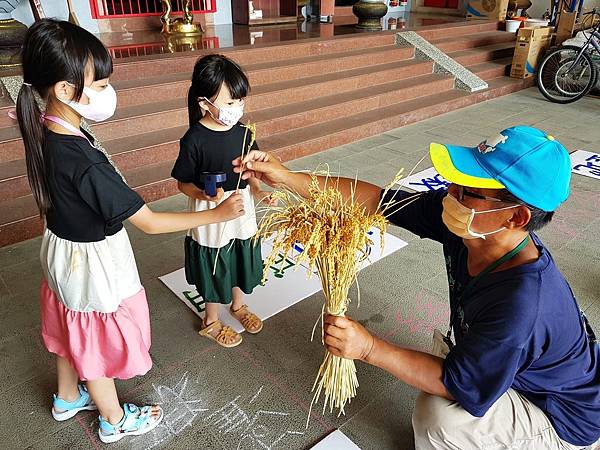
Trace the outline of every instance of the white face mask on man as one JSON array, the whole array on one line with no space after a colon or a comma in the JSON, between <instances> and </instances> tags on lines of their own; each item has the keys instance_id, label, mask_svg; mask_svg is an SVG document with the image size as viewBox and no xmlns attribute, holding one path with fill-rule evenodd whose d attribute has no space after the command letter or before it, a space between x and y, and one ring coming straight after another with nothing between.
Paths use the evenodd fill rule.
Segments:
<instances>
[{"instance_id":1,"label":"white face mask on man","mask_svg":"<svg viewBox=\"0 0 600 450\"><path fill-rule=\"evenodd\" d=\"M242 102L240 106L223 107L219 108L207 98L203 97L202 99L206 101L219 110L218 117L215 117L209 109L208 110L214 120L226 126L233 126L239 122L242 117L244 113L244 109L245 103Z\"/></svg>"},{"instance_id":2,"label":"white face mask on man","mask_svg":"<svg viewBox=\"0 0 600 450\"><path fill-rule=\"evenodd\" d=\"M442 217L443 222L452 233L464 239L474 239L478 238L485 239L487 235L491 235L506 229L506 226L493 231L484 233L479 233L472 230L471 226L476 214L481 214L504 210L518 207L519 205L515 205L502 208L480 211L476 211L463 205L451 194L447 194L442 201L443 208Z\"/></svg>"},{"instance_id":3,"label":"white face mask on man","mask_svg":"<svg viewBox=\"0 0 600 450\"><path fill-rule=\"evenodd\" d=\"M117 96L113 87L109 84L102 91L97 91L88 87L84 87L83 92L89 99L89 104L82 104L78 102L59 99L62 102L69 106L79 114L86 119L96 122L104 121L113 116L116 109L117 101Z\"/></svg>"}]
</instances>

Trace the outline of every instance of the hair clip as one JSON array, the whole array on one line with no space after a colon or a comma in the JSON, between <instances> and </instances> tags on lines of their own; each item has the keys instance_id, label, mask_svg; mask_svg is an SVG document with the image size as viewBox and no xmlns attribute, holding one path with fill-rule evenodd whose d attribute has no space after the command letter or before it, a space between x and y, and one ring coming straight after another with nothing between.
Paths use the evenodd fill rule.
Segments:
<instances>
[{"instance_id":1,"label":"hair clip","mask_svg":"<svg viewBox=\"0 0 600 450\"><path fill-rule=\"evenodd\" d=\"M31 83L23 82L23 85L30 87L32 87L32 84Z\"/></svg>"}]
</instances>

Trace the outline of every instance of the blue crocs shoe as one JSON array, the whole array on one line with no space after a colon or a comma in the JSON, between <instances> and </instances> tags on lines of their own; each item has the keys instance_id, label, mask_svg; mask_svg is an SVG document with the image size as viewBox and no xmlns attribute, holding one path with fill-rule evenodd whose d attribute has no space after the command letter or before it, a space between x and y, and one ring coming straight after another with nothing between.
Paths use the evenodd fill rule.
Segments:
<instances>
[{"instance_id":1,"label":"blue crocs shoe","mask_svg":"<svg viewBox=\"0 0 600 450\"><path fill-rule=\"evenodd\" d=\"M78 386L80 397L76 400L72 402L68 402L60 398L55 393L53 397L53 402L52 415L55 420L60 421L67 420L75 416L78 412L86 410L96 410L97 407L92 400L84 385L79 384Z\"/></svg>"},{"instance_id":2,"label":"blue crocs shoe","mask_svg":"<svg viewBox=\"0 0 600 450\"><path fill-rule=\"evenodd\" d=\"M151 431L160 424L164 416L162 408L159 407L159 414L157 418L152 415L152 406L139 407L130 403L123 404L124 415L120 422L114 425L111 424L102 417L99 417L99 430L98 432L100 440L104 443L113 443L118 441L124 437L131 435L135 436L144 434Z\"/></svg>"}]
</instances>

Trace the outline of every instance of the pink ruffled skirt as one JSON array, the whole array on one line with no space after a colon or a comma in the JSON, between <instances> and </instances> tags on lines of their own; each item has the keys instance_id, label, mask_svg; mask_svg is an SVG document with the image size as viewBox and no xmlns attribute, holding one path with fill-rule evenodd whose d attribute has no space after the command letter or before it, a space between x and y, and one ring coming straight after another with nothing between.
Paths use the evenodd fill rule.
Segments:
<instances>
[{"instance_id":1,"label":"pink ruffled skirt","mask_svg":"<svg viewBox=\"0 0 600 450\"><path fill-rule=\"evenodd\" d=\"M150 370L152 363L149 353L151 342L149 312L144 288L136 294L122 301L117 311L110 313L72 311L64 306L43 279L40 290L41 320L41 331L44 344L49 351L67 359L82 380L92 380L104 377L109 378L127 379L145 374Z\"/></svg>"}]
</instances>

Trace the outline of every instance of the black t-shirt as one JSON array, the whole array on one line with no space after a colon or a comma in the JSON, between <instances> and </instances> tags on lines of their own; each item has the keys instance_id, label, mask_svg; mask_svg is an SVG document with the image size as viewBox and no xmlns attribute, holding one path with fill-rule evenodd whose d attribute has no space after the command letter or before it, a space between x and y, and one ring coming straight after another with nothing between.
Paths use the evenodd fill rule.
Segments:
<instances>
[{"instance_id":1,"label":"black t-shirt","mask_svg":"<svg viewBox=\"0 0 600 450\"><path fill-rule=\"evenodd\" d=\"M144 204L143 199L125 183L103 153L92 147L86 139L76 136L58 134L46 129L44 151L48 159L47 177L52 205L46 216L47 228L60 238L76 242L93 242L102 240L107 236L113 235L122 229L122 222L137 212Z\"/></svg>"},{"instance_id":2,"label":"black t-shirt","mask_svg":"<svg viewBox=\"0 0 600 450\"><path fill-rule=\"evenodd\" d=\"M205 189L201 179L201 172L224 172L228 178L222 187L225 191L232 191L236 189L239 175L233 171L232 161L242 154L242 144L247 145L250 141L250 131L246 132L246 128L239 122L228 131L217 131L211 130L200 123L192 125L180 141L180 149L178 157L172 170L171 176L182 183L193 183L200 189ZM239 186L241 190L246 187L247 182L242 180ZM259 148L255 141L251 147L255 150Z\"/></svg>"}]
</instances>

